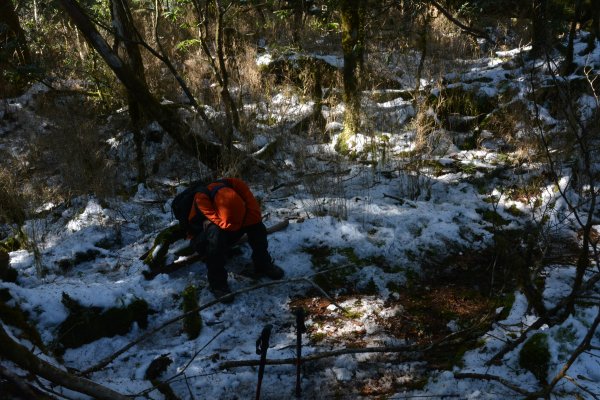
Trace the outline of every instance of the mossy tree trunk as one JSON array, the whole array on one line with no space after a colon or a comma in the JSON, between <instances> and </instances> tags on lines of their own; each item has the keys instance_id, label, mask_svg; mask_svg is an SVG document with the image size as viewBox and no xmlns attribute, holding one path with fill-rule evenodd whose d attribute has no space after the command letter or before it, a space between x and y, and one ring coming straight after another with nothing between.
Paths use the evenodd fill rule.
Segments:
<instances>
[{"instance_id":1,"label":"mossy tree trunk","mask_svg":"<svg viewBox=\"0 0 600 400\"><path fill-rule=\"evenodd\" d=\"M199 311L186 316L183 322L183 326L189 340L193 340L197 338L201 332L202 324L201 316ZM194 310L198 309L198 295L196 286L190 285L183 291L183 312L186 314Z\"/></svg>"},{"instance_id":2,"label":"mossy tree trunk","mask_svg":"<svg viewBox=\"0 0 600 400\"><path fill-rule=\"evenodd\" d=\"M366 8L366 0L341 0L340 3L342 36L342 46L344 63L343 70L343 80L344 88L343 99L345 104L344 121L344 130L338 142L338 151L346 152L347 148L347 141L359 131L361 122L360 113L361 109L360 104L361 98L360 75L362 71L364 54L364 23Z\"/></svg>"}]
</instances>

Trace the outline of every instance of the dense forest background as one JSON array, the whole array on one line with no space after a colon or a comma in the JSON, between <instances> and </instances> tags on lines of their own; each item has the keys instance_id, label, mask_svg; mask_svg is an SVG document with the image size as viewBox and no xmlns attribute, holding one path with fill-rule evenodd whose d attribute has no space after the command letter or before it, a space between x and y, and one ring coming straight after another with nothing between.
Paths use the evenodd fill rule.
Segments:
<instances>
[{"instance_id":1,"label":"dense forest background","mask_svg":"<svg viewBox=\"0 0 600 400\"><path fill-rule=\"evenodd\" d=\"M228 176L244 177L259 196L268 221L291 221L286 231L273 235L277 256L293 284L309 281L311 289L250 297L247 315L278 309L306 311L313 366L305 370L305 393L312 398L415 398L445 396L464 398L599 398L599 355L598 178L600 0L461 1L284 0L106 0L0 0L0 383L0 394L15 398L110 398L243 398L254 395L255 372L220 374L215 371L257 366L234 359L249 354L235 350L259 334L236 312L213 311L196 280L184 275L155 279L167 288L163 293L156 283L143 283L142 271L153 265L147 254L158 254L170 223L169 200L190 181ZM199 320L183 323L188 338L178 342L181 332L156 333L164 327L199 313L209 325L202 328L202 349L186 346L201 334L188 332ZM265 398L288 398L275 388L287 379L266 377ZM111 333L99 328L109 312L124 312ZM153 334L155 339L136 356L118 357ZM250 332L227 340L217 326ZM214 341L219 351L196 361L199 353ZM295 336L293 322L280 325L280 331ZM161 254L162 267L173 261L174 254ZM196 382L184 372L196 370ZM125 280L129 289L114 289ZM280 365L295 363L280 356Z\"/></svg>"}]
</instances>

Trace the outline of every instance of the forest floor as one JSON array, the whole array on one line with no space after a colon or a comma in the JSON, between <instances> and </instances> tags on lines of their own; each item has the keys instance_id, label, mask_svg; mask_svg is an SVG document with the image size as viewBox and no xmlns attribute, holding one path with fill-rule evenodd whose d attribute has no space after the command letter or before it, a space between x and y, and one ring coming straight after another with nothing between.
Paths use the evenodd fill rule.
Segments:
<instances>
[{"instance_id":1,"label":"forest floor","mask_svg":"<svg viewBox=\"0 0 600 400\"><path fill-rule=\"evenodd\" d=\"M273 360L294 359L296 349L295 308L306 310L303 356L315 358L302 364L302 398L442 398L503 399L517 395L513 389L495 380L460 379L459 372L494 375L528 392L541 389L539 379L520 366L520 346L506 355L499 366L486 364L507 341L516 337L537 319L517 284L517 269L528 266L527 241L535 221L546 221L552 249L543 259L543 300L549 307L568 293L574 274L573 257L578 248L576 229L561 217L567 208L552 182L544 181L539 162L523 161L522 150L499 135L479 132L475 146L457 146L473 133L459 134L442 149L414 162L415 130L408 126L400 132L381 131L377 136L359 136L354 143L358 161L339 158L332 143L320 143L292 135L284 137L274 159L278 174L266 169L249 182L261 202L267 226L289 219L289 227L268 237L272 258L287 272L283 282L238 294L232 304L215 304L201 311L203 324L199 337L189 340L180 321L165 326L89 376L93 380L130 396L163 397L144 376L152 361L165 354L171 361L160 379L167 381L179 398L214 399L243 399L254 396L257 382L257 366L236 366L236 361L257 361L256 341L266 323L273 326L267 358ZM10 252L10 264L19 274L16 282L0 282L0 289L10 297L6 304L24 310L41 336L44 347L57 352L45 355L14 327L11 331L37 354L74 372L86 370L143 334L182 314L182 292L190 285L196 285L200 306L214 300L207 287L205 265L200 261L178 271L148 280L141 273L149 268L138 258L150 247L158 232L175 223L169 205L183 174L172 170L183 162L173 155L146 186L140 185L132 196L79 196L62 203L47 203L25 225L31 246ZM59 330L69 314L62 293L86 307L122 307L142 298L149 305L148 328L137 322L124 334L102 338L75 348L61 348ZM496 95L510 92L518 99L526 85L517 78L524 75L514 53L477 61L472 68L455 77L456 85L468 85L470 90ZM546 378L556 375L585 335L599 307L596 300L579 304L575 313L560 325L541 327L551 352ZM33 125L30 135L42 135L53 119L36 115L33 92L4 102L0 148L16 157L27 147L27 136L17 133ZM600 335L595 333L590 350L580 356L568 371L573 380L563 379L555 389L564 398L597 398L600 381ZM262 386L262 399L295 398L296 365L267 365ZM399 97L379 102L371 99L365 105L382 124L414 117L412 105ZM230 286L235 291L262 284L239 273L251 259L248 245L236 247L227 262ZM116 162L125 165L124 154L131 154L131 135L107 131ZM165 137L162 144L146 143L150 158L169 146ZM298 99L291 97L284 109L306 111ZM188 245L183 240L173 245L167 261L176 260L175 251ZM340 110L327 110L329 121L340 117ZM71 399L78 394L54 388ZM591 57L600 65L599 50ZM272 140L266 128L263 143ZM378 349L371 352L354 351L367 348Z\"/></svg>"}]
</instances>

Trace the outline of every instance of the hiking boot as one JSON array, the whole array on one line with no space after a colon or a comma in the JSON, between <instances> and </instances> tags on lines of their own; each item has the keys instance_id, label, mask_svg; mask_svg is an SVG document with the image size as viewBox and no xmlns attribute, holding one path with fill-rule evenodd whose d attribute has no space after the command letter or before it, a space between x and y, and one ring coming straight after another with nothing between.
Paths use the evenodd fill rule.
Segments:
<instances>
[{"instance_id":1,"label":"hiking boot","mask_svg":"<svg viewBox=\"0 0 600 400\"><path fill-rule=\"evenodd\" d=\"M258 267L254 266L254 274L258 277L267 277L273 280L281 280L284 276L284 270L272 262L267 265L268 266Z\"/></svg>"},{"instance_id":2,"label":"hiking boot","mask_svg":"<svg viewBox=\"0 0 600 400\"><path fill-rule=\"evenodd\" d=\"M209 287L210 292L212 293L214 297L222 303L224 304L228 304L233 302L234 301L234 297L231 293L230 287L226 283L224 286L214 287ZM224 296L228 296L224 298L223 299Z\"/></svg>"}]
</instances>

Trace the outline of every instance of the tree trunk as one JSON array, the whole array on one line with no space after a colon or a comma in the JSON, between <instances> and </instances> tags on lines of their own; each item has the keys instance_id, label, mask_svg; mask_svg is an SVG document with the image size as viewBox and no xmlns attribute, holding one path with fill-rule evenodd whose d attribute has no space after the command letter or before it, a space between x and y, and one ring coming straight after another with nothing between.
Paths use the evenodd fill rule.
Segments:
<instances>
[{"instance_id":1,"label":"tree trunk","mask_svg":"<svg viewBox=\"0 0 600 400\"><path fill-rule=\"evenodd\" d=\"M180 147L183 151L197 158L213 169L219 167L222 154L222 146L210 142L190 132L189 127L182 122L177 114L176 110L162 106L149 91L147 87L138 78L111 49L95 27L89 18L82 10L76 0L59 0L62 6L90 44L104 60L122 83L132 95L148 116L155 119Z\"/></svg>"},{"instance_id":2,"label":"tree trunk","mask_svg":"<svg viewBox=\"0 0 600 400\"><path fill-rule=\"evenodd\" d=\"M359 131L361 122L360 113L361 90L359 76L362 70L364 51L364 24L365 0L342 0L340 4L341 10L342 46L344 62L343 73L344 92L343 97L345 103L344 122L344 130L338 143L338 151L346 152L345 144L348 139L353 136Z\"/></svg>"},{"instance_id":3,"label":"tree trunk","mask_svg":"<svg viewBox=\"0 0 600 400\"><path fill-rule=\"evenodd\" d=\"M591 33L586 51L589 53L595 48L596 44L596 40L600 41L600 0L592 0L591 2L592 22Z\"/></svg>"},{"instance_id":4,"label":"tree trunk","mask_svg":"<svg viewBox=\"0 0 600 400\"><path fill-rule=\"evenodd\" d=\"M5 25L6 30L0 31L0 52L6 51L13 54L7 54L9 59L14 59L16 65L26 65L31 63L31 58L24 32L21 26L12 1L10 0L0 0L0 25Z\"/></svg>"},{"instance_id":5,"label":"tree trunk","mask_svg":"<svg viewBox=\"0 0 600 400\"><path fill-rule=\"evenodd\" d=\"M548 48L550 37L547 16L547 0L533 0L532 21L532 48L531 53L532 57L537 58L546 54Z\"/></svg>"},{"instance_id":6,"label":"tree trunk","mask_svg":"<svg viewBox=\"0 0 600 400\"><path fill-rule=\"evenodd\" d=\"M565 58L562 69L561 75L566 76L573 72L574 43L574 39L577 31L576 32L577 25L581 19L582 4L582 0L576 0L575 6L575 10L572 22L570 28L567 48Z\"/></svg>"},{"instance_id":7,"label":"tree trunk","mask_svg":"<svg viewBox=\"0 0 600 400\"><path fill-rule=\"evenodd\" d=\"M226 11L219 0L215 0L215 4L218 14L215 40L219 74L221 85L221 94L225 107L229 128L228 127L226 146L231 151L233 136L232 127L240 131L240 120L238 110L229 90L229 74L226 65L224 47L224 18Z\"/></svg>"},{"instance_id":8,"label":"tree trunk","mask_svg":"<svg viewBox=\"0 0 600 400\"><path fill-rule=\"evenodd\" d=\"M13 362L23 369L50 381L56 384L80 393L86 394L96 399L117 400L129 400L130 398L104 386L98 384L90 380L75 376L37 357L33 354L25 347L13 340L7 333L1 323L0 325L0 355Z\"/></svg>"},{"instance_id":9,"label":"tree trunk","mask_svg":"<svg viewBox=\"0 0 600 400\"><path fill-rule=\"evenodd\" d=\"M127 0L111 0L111 8L113 20L113 25L116 31L117 36L116 43L116 51L144 86L147 88L143 63L140 51L135 39L137 35L135 30L133 18ZM128 105L136 152L136 159L138 175L137 179L138 183L144 183L146 179L143 145L143 139L141 130L143 125L142 114L142 110L139 104L135 99L135 95L128 90Z\"/></svg>"}]
</instances>

